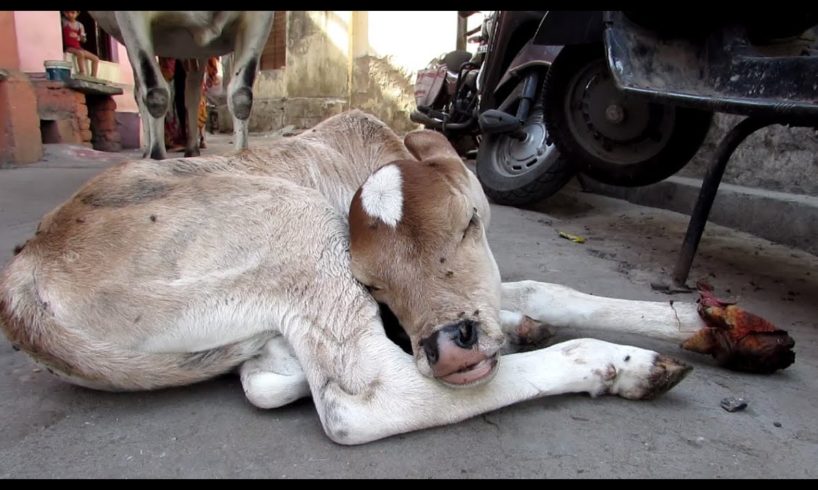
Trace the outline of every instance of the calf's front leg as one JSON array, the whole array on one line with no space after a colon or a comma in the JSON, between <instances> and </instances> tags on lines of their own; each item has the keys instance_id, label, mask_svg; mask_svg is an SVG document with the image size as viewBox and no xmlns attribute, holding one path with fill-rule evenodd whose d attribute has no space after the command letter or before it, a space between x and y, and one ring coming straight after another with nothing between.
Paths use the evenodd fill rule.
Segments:
<instances>
[{"instance_id":1,"label":"calf's front leg","mask_svg":"<svg viewBox=\"0 0 818 490\"><path fill-rule=\"evenodd\" d=\"M332 375L316 368L319 364L303 363L318 413L326 433L335 442L343 444L361 444L401 433L454 423L519 402L545 396L572 393L587 393L593 396L616 395L630 399L650 399L672 388L689 372L690 368L679 362L651 351L592 339L576 339L543 349L500 357L495 378L480 386L457 388L450 387L420 374L410 356L405 354L384 336L374 335L357 343L354 354L361 367L342 376ZM350 389L355 385L361 386L363 376L368 380L366 389Z\"/></svg>"}]
</instances>

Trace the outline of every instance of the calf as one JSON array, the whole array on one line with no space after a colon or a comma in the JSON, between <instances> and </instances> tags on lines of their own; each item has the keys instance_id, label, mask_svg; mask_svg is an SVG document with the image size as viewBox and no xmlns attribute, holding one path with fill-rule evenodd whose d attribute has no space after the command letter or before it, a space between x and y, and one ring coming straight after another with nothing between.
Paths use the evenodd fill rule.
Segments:
<instances>
[{"instance_id":1,"label":"calf","mask_svg":"<svg viewBox=\"0 0 818 490\"><path fill-rule=\"evenodd\" d=\"M690 368L657 352L590 339L576 339L539 350L499 355L505 345L542 336L547 325L621 330L680 342L713 334L708 318L728 319L717 302L707 303L713 314L700 315L695 304L631 301L589 296L559 285L534 282L503 283L485 236L491 212L480 185L442 135L427 130L410 133L402 142L385 124L357 110L331 118L298 136L228 156L128 162L103 172L42 220L36 232L0 276L0 323L10 341L69 382L102 390L143 390L188 384L238 369L247 399L260 408L275 408L311 394L327 436L340 443L357 444L412 430L452 423L524 400L561 393L611 394L631 399L650 399L673 387ZM396 315L409 337L408 354L386 336L377 302L385 303Z\"/></svg>"}]
</instances>

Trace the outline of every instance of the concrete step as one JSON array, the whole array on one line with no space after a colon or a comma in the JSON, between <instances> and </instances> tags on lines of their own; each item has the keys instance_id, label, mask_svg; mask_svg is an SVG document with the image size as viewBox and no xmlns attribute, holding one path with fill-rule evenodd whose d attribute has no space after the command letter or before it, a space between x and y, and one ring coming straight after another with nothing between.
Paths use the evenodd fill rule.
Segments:
<instances>
[{"instance_id":1,"label":"concrete step","mask_svg":"<svg viewBox=\"0 0 818 490\"><path fill-rule=\"evenodd\" d=\"M709 217L709 221L767 239L771 241L800 249L818 256L818 196L785 193L721 183ZM702 179L674 176L656 184L642 187L629 188L606 185L581 175L580 184L584 190L629 201L636 204L675 211L689 216L693 209L701 187Z\"/></svg>"}]
</instances>

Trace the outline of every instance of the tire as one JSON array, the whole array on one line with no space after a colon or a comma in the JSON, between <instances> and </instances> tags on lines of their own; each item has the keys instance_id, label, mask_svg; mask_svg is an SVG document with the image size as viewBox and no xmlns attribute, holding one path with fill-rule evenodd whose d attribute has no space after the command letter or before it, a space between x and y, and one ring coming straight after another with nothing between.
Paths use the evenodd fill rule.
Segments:
<instances>
[{"instance_id":1,"label":"tire","mask_svg":"<svg viewBox=\"0 0 818 490\"><path fill-rule=\"evenodd\" d=\"M686 165L702 145L712 122L711 112L652 102L641 96L624 93L615 87L606 63L602 45L566 46L548 70L544 84L545 122L547 129L559 151L574 164L579 171L605 184L629 187L653 184L673 175Z\"/></svg>"},{"instance_id":2,"label":"tire","mask_svg":"<svg viewBox=\"0 0 818 490\"><path fill-rule=\"evenodd\" d=\"M476 162L476 174L487 196L498 204L514 206L524 206L547 198L558 192L576 173L570 161L563 157L555 147L546 142L547 135L544 122L542 104L537 104L532 109L524 128L527 135L525 141L520 141L507 134L483 135L478 151Z\"/></svg>"}]
</instances>

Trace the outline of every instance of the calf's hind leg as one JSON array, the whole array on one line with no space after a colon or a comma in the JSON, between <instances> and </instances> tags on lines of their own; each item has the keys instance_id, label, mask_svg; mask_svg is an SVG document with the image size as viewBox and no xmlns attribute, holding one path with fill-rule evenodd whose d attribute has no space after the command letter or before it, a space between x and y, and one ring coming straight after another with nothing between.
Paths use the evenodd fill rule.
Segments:
<instances>
[{"instance_id":1,"label":"calf's hind leg","mask_svg":"<svg viewBox=\"0 0 818 490\"><path fill-rule=\"evenodd\" d=\"M295 357L287 341L281 336L277 336L267 342L259 356L245 362L240 369L241 382L247 399L258 408L269 409L283 406L310 395L310 391L306 378L299 362Z\"/></svg>"}]
</instances>

